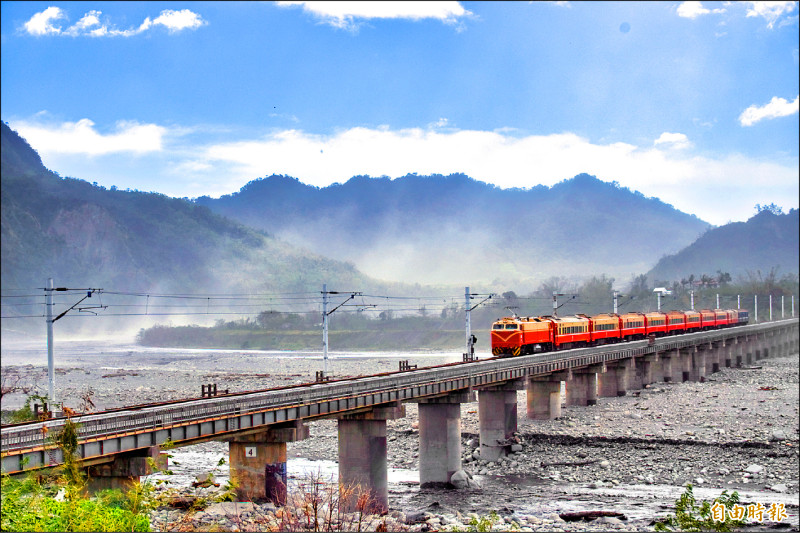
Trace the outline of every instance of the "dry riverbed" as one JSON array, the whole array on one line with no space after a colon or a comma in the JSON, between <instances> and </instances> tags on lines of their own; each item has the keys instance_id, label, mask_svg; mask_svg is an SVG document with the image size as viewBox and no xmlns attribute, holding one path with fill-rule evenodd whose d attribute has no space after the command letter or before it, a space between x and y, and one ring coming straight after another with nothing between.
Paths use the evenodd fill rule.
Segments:
<instances>
[{"instance_id":1,"label":"dry riverbed","mask_svg":"<svg viewBox=\"0 0 800 533\"><path fill-rule=\"evenodd\" d=\"M501 519L494 528L533 531L651 531L653 519L673 512L673 505L687 483L693 484L697 499L711 499L724 490L740 492L743 503L783 503L789 517L780 523L753 524L758 529L798 529L798 434L800 417L798 391L798 356L763 360L746 369L724 369L701 383L657 383L619 398L601 398L594 407L563 407L561 419L535 422L526 418L525 392L518 393L519 450L500 462L486 462L477 458L478 404L462 404L462 464L472 476L473 487L463 490L419 489L415 472L418 467L417 406L406 404L406 418L387 422L390 475L389 515L369 523L368 530L384 522L389 530L410 529L417 531L465 529L470 518L495 511ZM88 355L78 348L59 357L57 381L69 406L77 407L88 391L97 408L198 395L201 384L216 383L219 389L248 390L307 381L321 365L319 358L245 351L110 349L105 353ZM198 512L162 507L152 512L153 528L179 530L259 530L275 512L268 506L217 504ZM225 443L209 443L173 450L172 481L168 486L188 497L212 496L221 490L229 472L217 462L228 457ZM289 468L294 488L305 478L298 465L334 477L337 454L336 421L311 422L311 439L289 445ZM335 357L330 367L337 377L395 370L400 356L382 354L378 356ZM24 363L25 356L7 358L4 345L3 374L46 385L46 371L41 364ZM424 354L401 357L420 367L456 360L457 355ZM565 522L560 516L585 510L616 514L591 521ZM191 480L213 470L220 488L191 488ZM3 398L4 410L19 406L21 397Z\"/></svg>"}]
</instances>

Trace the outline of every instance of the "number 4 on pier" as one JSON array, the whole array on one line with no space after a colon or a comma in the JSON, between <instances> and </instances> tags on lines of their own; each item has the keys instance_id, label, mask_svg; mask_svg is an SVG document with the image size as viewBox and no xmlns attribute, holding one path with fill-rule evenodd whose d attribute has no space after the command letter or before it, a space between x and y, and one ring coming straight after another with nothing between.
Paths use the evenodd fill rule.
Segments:
<instances>
[{"instance_id":1,"label":"number 4 on pier","mask_svg":"<svg viewBox=\"0 0 800 533\"><path fill-rule=\"evenodd\" d=\"M257 448L254 446L246 446L245 449L245 457L252 458L256 457L256 452Z\"/></svg>"}]
</instances>

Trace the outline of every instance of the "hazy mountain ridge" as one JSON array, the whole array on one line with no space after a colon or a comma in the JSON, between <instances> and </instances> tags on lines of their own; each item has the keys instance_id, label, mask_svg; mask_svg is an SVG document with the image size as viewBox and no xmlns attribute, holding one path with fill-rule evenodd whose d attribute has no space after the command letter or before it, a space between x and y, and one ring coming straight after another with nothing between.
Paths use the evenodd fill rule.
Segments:
<instances>
[{"instance_id":1,"label":"hazy mountain ridge","mask_svg":"<svg viewBox=\"0 0 800 533\"><path fill-rule=\"evenodd\" d=\"M677 253L663 257L648 274L650 280L678 280L694 275L699 278L703 273L712 276L718 271L729 273L733 277L744 277L760 271L765 275L774 267L779 275L798 274L800 257L800 213L794 208L784 215L765 209L745 222L737 222L710 229L689 246Z\"/></svg>"},{"instance_id":2,"label":"hazy mountain ridge","mask_svg":"<svg viewBox=\"0 0 800 533\"><path fill-rule=\"evenodd\" d=\"M349 264L332 260L295 248L268 235L213 213L208 208L160 194L135 191L108 190L79 179L62 178L44 167L37 153L3 122L2 127L2 283L3 289L43 287L47 277L53 277L60 286L97 287L113 290L141 292L154 291L187 293L296 291L319 290L324 282L337 286L378 288L386 285L366 277Z\"/></svg>"},{"instance_id":3,"label":"hazy mountain ridge","mask_svg":"<svg viewBox=\"0 0 800 533\"><path fill-rule=\"evenodd\" d=\"M589 276L601 272L621 277L648 270L665 252L681 250L710 226L693 215L688 215L659 200L583 174L549 187L540 185L527 189L504 189L472 179L462 174L422 176L412 174L397 179L356 176L346 182L322 188L305 185L291 177L275 175L248 183L239 192L217 198L201 197L194 200L216 212L303 245L320 254L353 261L358 268L372 276L411 282L494 283L511 286L519 282L533 287L540 279L554 275Z\"/></svg>"}]
</instances>

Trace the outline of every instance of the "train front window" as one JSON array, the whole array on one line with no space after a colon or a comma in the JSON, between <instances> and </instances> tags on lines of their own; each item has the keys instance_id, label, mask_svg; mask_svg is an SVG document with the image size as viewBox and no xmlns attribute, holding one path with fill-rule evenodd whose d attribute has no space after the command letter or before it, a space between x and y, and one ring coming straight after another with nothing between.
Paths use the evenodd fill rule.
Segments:
<instances>
[{"instance_id":1,"label":"train front window","mask_svg":"<svg viewBox=\"0 0 800 533\"><path fill-rule=\"evenodd\" d=\"M500 330L504 329L504 324L494 324L493 327L494 330Z\"/></svg>"},{"instance_id":2,"label":"train front window","mask_svg":"<svg viewBox=\"0 0 800 533\"><path fill-rule=\"evenodd\" d=\"M506 324L505 329L510 330L514 330L518 329L516 324Z\"/></svg>"}]
</instances>

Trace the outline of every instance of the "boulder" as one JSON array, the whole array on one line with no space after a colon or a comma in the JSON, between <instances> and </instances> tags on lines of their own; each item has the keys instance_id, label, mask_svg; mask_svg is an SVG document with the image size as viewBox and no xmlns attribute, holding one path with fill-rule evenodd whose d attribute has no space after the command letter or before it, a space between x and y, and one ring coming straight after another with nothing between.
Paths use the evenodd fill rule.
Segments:
<instances>
[{"instance_id":1,"label":"boulder","mask_svg":"<svg viewBox=\"0 0 800 533\"><path fill-rule=\"evenodd\" d=\"M468 473L462 469L457 471L452 475L450 479L450 483L457 489L466 489L470 487L472 482Z\"/></svg>"}]
</instances>

